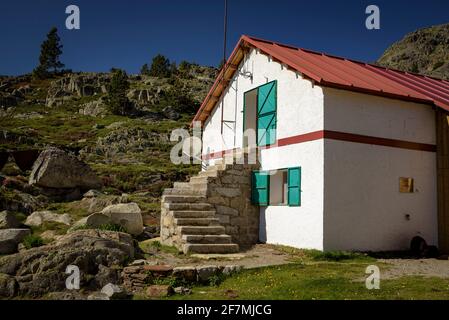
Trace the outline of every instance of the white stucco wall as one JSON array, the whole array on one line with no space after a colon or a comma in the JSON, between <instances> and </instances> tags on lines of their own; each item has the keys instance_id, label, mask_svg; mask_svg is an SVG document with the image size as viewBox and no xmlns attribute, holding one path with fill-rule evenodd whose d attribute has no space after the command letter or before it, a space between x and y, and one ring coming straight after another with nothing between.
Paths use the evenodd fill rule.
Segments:
<instances>
[{"instance_id":1,"label":"white stucco wall","mask_svg":"<svg viewBox=\"0 0 449 320\"><path fill-rule=\"evenodd\" d=\"M263 150L262 154L263 170L268 170L295 167L301 166L302 170L302 174L301 197L302 203L300 207L279 206L270 206L261 208L260 225L260 240L272 244L279 244L302 248L323 250L323 178L324 174L323 170L324 148L323 140L318 140L278 148Z\"/></svg>"},{"instance_id":2,"label":"white stucco wall","mask_svg":"<svg viewBox=\"0 0 449 320\"><path fill-rule=\"evenodd\" d=\"M408 249L412 238L416 235L420 235L430 244L437 245L437 197L436 174L436 154L432 152L410 150L326 139L324 145L324 190L324 250L368 250L375 251ZM332 89L325 89L325 129L392 139L431 144L435 144L435 114L430 106ZM399 192L399 177L409 177L414 179L415 193L407 194ZM410 220L405 219L408 213Z\"/></svg>"}]
</instances>

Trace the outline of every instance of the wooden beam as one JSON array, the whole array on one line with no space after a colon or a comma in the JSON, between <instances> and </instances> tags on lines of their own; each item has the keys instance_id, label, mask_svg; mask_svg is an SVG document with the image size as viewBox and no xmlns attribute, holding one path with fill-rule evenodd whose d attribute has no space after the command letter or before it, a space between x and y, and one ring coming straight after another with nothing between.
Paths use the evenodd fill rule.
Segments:
<instances>
[{"instance_id":1,"label":"wooden beam","mask_svg":"<svg viewBox=\"0 0 449 320\"><path fill-rule=\"evenodd\" d=\"M437 182L438 226L438 242L440 253L449 253L449 136L448 113L440 108L436 109L437 153Z\"/></svg>"}]
</instances>

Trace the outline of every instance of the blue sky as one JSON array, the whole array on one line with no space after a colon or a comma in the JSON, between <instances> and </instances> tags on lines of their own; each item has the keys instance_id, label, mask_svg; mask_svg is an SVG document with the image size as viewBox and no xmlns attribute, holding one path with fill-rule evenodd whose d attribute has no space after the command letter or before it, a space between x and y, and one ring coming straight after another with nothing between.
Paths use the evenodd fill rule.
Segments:
<instances>
[{"instance_id":1,"label":"blue sky","mask_svg":"<svg viewBox=\"0 0 449 320\"><path fill-rule=\"evenodd\" d=\"M162 53L174 61L186 60L208 65L217 65L222 56L223 12L223 0L71 0L23 0L5 1L0 2L0 74L21 74L32 71L38 61L40 43L45 39L45 35L52 26L58 27L64 47L63 62L74 71L107 71L112 67L122 68L131 73L137 73L143 63L149 62L155 54ZM369 62L375 61L390 44L400 39L407 33L422 27L449 22L449 1L445 0L370 0L343 0L339 1L323 0L229 0L229 14L228 45L229 53L243 33L250 35ZM379 5L381 12L381 30L370 31L365 28L365 8L371 4ZM65 30L65 7L71 4L78 5L81 11L81 30Z\"/></svg>"}]
</instances>

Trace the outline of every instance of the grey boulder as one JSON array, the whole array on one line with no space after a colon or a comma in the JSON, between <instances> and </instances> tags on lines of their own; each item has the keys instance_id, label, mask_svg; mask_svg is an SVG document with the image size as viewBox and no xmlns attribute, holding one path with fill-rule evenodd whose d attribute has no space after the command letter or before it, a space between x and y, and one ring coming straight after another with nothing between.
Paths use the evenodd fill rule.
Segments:
<instances>
[{"instance_id":1,"label":"grey boulder","mask_svg":"<svg viewBox=\"0 0 449 320\"><path fill-rule=\"evenodd\" d=\"M28 216L26 220L25 225L30 226L34 226L38 227L40 226L45 222L55 222L67 225L71 225L72 223L72 219L69 214L59 214L49 211L37 211Z\"/></svg>"},{"instance_id":2,"label":"grey boulder","mask_svg":"<svg viewBox=\"0 0 449 320\"><path fill-rule=\"evenodd\" d=\"M135 203L128 203L124 204L117 204L109 206L103 209L101 213L106 216L110 218L112 223L119 225L125 228L127 232L134 235L138 235L142 233L143 229L143 220L140 207Z\"/></svg>"},{"instance_id":3,"label":"grey boulder","mask_svg":"<svg viewBox=\"0 0 449 320\"><path fill-rule=\"evenodd\" d=\"M29 229L4 229L0 231L0 254L9 254L17 252L18 248L18 244L28 235L31 233Z\"/></svg>"},{"instance_id":4,"label":"grey boulder","mask_svg":"<svg viewBox=\"0 0 449 320\"><path fill-rule=\"evenodd\" d=\"M122 299L127 297L126 293L121 287L111 283L108 283L102 288L101 293L105 294L109 299Z\"/></svg>"},{"instance_id":5,"label":"grey boulder","mask_svg":"<svg viewBox=\"0 0 449 320\"><path fill-rule=\"evenodd\" d=\"M16 228L20 226L20 223L12 212L7 211L4 211L0 212L0 229Z\"/></svg>"},{"instance_id":6,"label":"grey boulder","mask_svg":"<svg viewBox=\"0 0 449 320\"><path fill-rule=\"evenodd\" d=\"M86 164L74 156L67 153L57 148L51 147L42 152L34 163L29 180L29 184L34 185L34 184L44 188L67 189L75 188L86 189L96 189L101 187L102 183L91 168Z\"/></svg>"}]
</instances>

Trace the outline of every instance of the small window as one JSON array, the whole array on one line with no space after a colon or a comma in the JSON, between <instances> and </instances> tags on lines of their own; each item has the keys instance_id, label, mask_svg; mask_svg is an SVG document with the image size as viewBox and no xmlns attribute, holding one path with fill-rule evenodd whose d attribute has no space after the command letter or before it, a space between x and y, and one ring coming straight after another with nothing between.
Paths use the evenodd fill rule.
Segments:
<instances>
[{"instance_id":1,"label":"small window","mask_svg":"<svg viewBox=\"0 0 449 320\"><path fill-rule=\"evenodd\" d=\"M282 169L274 171L257 171L253 172L252 181L252 198L253 204L257 204L263 206L274 205L272 206L278 205L301 206L301 168L296 168Z\"/></svg>"},{"instance_id":2,"label":"small window","mask_svg":"<svg viewBox=\"0 0 449 320\"><path fill-rule=\"evenodd\" d=\"M402 193L414 193L414 179L412 178L401 177L399 180L399 192Z\"/></svg>"},{"instance_id":3,"label":"small window","mask_svg":"<svg viewBox=\"0 0 449 320\"><path fill-rule=\"evenodd\" d=\"M287 174L287 170L281 170L273 171L270 176L270 205L288 205L288 199Z\"/></svg>"}]
</instances>

